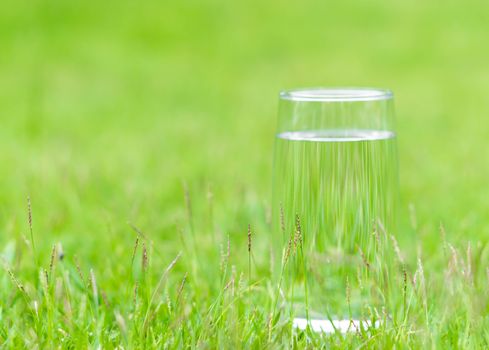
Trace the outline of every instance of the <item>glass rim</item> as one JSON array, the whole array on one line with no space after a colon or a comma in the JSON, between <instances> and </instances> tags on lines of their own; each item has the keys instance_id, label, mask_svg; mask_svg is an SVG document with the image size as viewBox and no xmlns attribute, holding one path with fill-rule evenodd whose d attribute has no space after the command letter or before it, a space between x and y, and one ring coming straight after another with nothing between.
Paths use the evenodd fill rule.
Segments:
<instances>
[{"instance_id":1,"label":"glass rim","mask_svg":"<svg viewBox=\"0 0 489 350\"><path fill-rule=\"evenodd\" d=\"M279 95L280 99L301 102L343 102L366 101L388 100L393 98L393 94L391 90L382 88L360 87L313 87L311 88L301 88L285 90L281 91Z\"/></svg>"}]
</instances>

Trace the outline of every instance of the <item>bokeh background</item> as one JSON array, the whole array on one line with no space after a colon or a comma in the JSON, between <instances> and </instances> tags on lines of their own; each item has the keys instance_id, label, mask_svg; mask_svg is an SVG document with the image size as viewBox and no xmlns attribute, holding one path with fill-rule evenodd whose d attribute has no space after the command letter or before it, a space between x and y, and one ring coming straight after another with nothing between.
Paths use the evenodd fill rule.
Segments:
<instances>
[{"instance_id":1,"label":"bokeh background","mask_svg":"<svg viewBox=\"0 0 489 350\"><path fill-rule=\"evenodd\" d=\"M266 215L270 203L272 151L279 89L308 86L368 86L392 88L396 96L401 176L402 220L405 234L436 250L439 245L437 226L443 222L451 239L483 239L489 235L489 45L489 3L482 1L316 1L155 1L151 2L34 0L2 3L0 14L0 215L3 232L0 241L5 242L20 234L27 234L26 197L31 196L38 244L48 247L58 239L87 257L101 255L100 244L128 234L127 221L134 222L169 243L175 241L175 224L184 214L184 186L194 198L213 198L217 230L243 231L247 228L232 224L239 215L249 218Z\"/></svg>"}]
</instances>

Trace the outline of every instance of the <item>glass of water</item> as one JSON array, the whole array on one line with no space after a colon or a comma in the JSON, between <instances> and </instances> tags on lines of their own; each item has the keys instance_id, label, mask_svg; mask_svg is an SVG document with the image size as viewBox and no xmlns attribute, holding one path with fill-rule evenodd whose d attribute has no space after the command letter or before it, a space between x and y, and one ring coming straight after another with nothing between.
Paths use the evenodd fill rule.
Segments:
<instances>
[{"instance_id":1,"label":"glass of water","mask_svg":"<svg viewBox=\"0 0 489 350\"><path fill-rule=\"evenodd\" d=\"M387 246L396 229L396 215L398 196L398 167L393 108L393 94L388 90L372 88L313 88L285 91L280 94L279 117L274 151L273 198L273 244L279 244L282 252L279 276L279 286L296 328L304 328L308 325L314 330L327 332L356 330L359 326L370 326L385 311L388 283L387 268L391 257Z\"/></svg>"}]
</instances>

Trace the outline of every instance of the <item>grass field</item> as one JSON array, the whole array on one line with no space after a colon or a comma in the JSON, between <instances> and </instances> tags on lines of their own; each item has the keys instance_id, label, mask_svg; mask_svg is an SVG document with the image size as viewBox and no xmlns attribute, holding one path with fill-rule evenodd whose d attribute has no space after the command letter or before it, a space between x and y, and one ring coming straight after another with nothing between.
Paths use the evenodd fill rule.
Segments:
<instances>
[{"instance_id":1,"label":"grass field","mask_svg":"<svg viewBox=\"0 0 489 350\"><path fill-rule=\"evenodd\" d=\"M489 113L489 4L483 1L447 2L328 2L232 1L77 2L35 0L3 3L0 13L0 347L5 348L255 348L489 348L489 211L489 147L488 143ZM279 90L295 86L374 86L391 88L396 94L401 186L401 228L397 235L402 257L392 266L390 278L398 284L393 293L401 302L397 309L379 313L391 318L376 330L326 336L309 332L293 332L282 310L276 283L270 276L270 261L282 252L270 250L271 161ZM248 251L248 224L251 228L251 260Z\"/></svg>"}]
</instances>

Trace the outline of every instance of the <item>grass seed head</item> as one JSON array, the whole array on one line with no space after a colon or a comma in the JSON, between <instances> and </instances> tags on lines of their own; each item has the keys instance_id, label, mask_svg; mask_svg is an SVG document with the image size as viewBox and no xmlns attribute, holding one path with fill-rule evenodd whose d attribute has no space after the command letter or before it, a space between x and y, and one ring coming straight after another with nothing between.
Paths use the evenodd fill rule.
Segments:
<instances>
[{"instance_id":1,"label":"grass seed head","mask_svg":"<svg viewBox=\"0 0 489 350\"><path fill-rule=\"evenodd\" d=\"M134 286L133 293L133 305L135 309L137 305L138 288L139 286L137 281Z\"/></svg>"},{"instance_id":2,"label":"grass seed head","mask_svg":"<svg viewBox=\"0 0 489 350\"><path fill-rule=\"evenodd\" d=\"M143 272L146 272L148 265L148 257L146 245L143 241L142 256L142 261L141 259L142 268Z\"/></svg>"},{"instance_id":3,"label":"grass seed head","mask_svg":"<svg viewBox=\"0 0 489 350\"><path fill-rule=\"evenodd\" d=\"M368 270L370 270L370 264L367 259L362 249L358 246L358 249L362 259L363 263L367 269Z\"/></svg>"},{"instance_id":4,"label":"grass seed head","mask_svg":"<svg viewBox=\"0 0 489 350\"><path fill-rule=\"evenodd\" d=\"M25 293L27 292L21 282L17 279L12 270L7 266L5 262L3 262L4 264L4 268L9 276L12 282L17 288L20 292Z\"/></svg>"},{"instance_id":5,"label":"grass seed head","mask_svg":"<svg viewBox=\"0 0 489 350\"><path fill-rule=\"evenodd\" d=\"M247 235L248 239L248 252L251 253L252 239L252 235L251 226L252 225L248 224L248 231Z\"/></svg>"},{"instance_id":6,"label":"grass seed head","mask_svg":"<svg viewBox=\"0 0 489 350\"><path fill-rule=\"evenodd\" d=\"M357 267L357 278L358 286L360 290L363 290L363 283L361 275L361 268L359 267Z\"/></svg>"},{"instance_id":7,"label":"grass seed head","mask_svg":"<svg viewBox=\"0 0 489 350\"><path fill-rule=\"evenodd\" d=\"M78 256L74 256L74 260L76 269L79 276L81 280L81 281L85 288L86 288L86 282L82 271L80 265L79 261L77 257Z\"/></svg>"},{"instance_id":8,"label":"grass seed head","mask_svg":"<svg viewBox=\"0 0 489 350\"><path fill-rule=\"evenodd\" d=\"M52 252L51 250L51 255L49 267L49 277L51 277L53 272L53 269L55 264L56 258L55 260L56 254L56 245L53 245Z\"/></svg>"},{"instance_id":9,"label":"grass seed head","mask_svg":"<svg viewBox=\"0 0 489 350\"><path fill-rule=\"evenodd\" d=\"M56 280L55 289L55 293L54 293L56 300L61 300L61 299L63 295L63 287L64 289L63 283L63 279L59 277Z\"/></svg>"},{"instance_id":10,"label":"grass seed head","mask_svg":"<svg viewBox=\"0 0 489 350\"><path fill-rule=\"evenodd\" d=\"M446 253L447 240L446 239L446 230L442 222L440 222L439 229L440 234L444 251Z\"/></svg>"},{"instance_id":11,"label":"grass seed head","mask_svg":"<svg viewBox=\"0 0 489 350\"><path fill-rule=\"evenodd\" d=\"M117 323L123 334L126 334L127 332L127 328L126 323L123 317L120 313L118 310L114 311L114 315Z\"/></svg>"},{"instance_id":12,"label":"grass seed head","mask_svg":"<svg viewBox=\"0 0 489 350\"><path fill-rule=\"evenodd\" d=\"M395 252L400 264L403 265L404 263L404 259L403 257L397 241L394 235L390 235L391 241L393 245L393 248Z\"/></svg>"},{"instance_id":13,"label":"grass seed head","mask_svg":"<svg viewBox=\"0 0 489 350\"><path fill-rule=\"evenodd\" d=\"M234 276L232 276L226 285L225 284L224 291L225 291L234 284Z\"/></svg>"},{"instance_id":14,"label":"grass seed head","mask_svg":"<svg viewBox=\"0 0 489 350\"><path fill-rule=\"evenodd\" d=\"M448 244L448 247L450 251L450 257L448 263L448 269L447 274L450 276L458 272L459 268L459 263L458 254L455 248L450 244Z\"/></svg>"},{"instance_id":15,"label":"grass seed head","mask_svg":"<svg viewBox=\"0 0 489 350\"><path fill-rule=\"evenodd\" d=\"M221 257L220 264L220 269L222 272L227 265L229 261L230 253L230 240L229 233L227 237L227 242L226 253L224 253L223 246L224 245L220 244L220 253Z\"/></svg>"},{"instance_id":16,"label":"grass seed head","mask_svg":"<svg viewBox=\"0 0 489 350\"><path fill-rule=\"evenodd\" d=\"M91 283L90 283L92 288L93 298L96 303L98 302L98 289L95 275L93 269L90 269L90 279Z\"/></svg>"},{"instance_id":17,"label":"grass seed head","mask_svg":"<svg viewBox=\"0 0 489 350\"><path fill-rule=\"evenodd\" d=\"M284 255L284 263L282 264L286 264L288 260L290 255L293 242L293 239L292 234L289 238L286 249Z\"/></svg>"},{"instance_id":18,"label":"grass seed head","mask_svg":"<svg viewBox=\"0 0 489 350\"><path fill-rule=\"evenodd\" d=\"M419 275L419 288L421 289L421 293L423 305L426 311L427 307L427 296L426 283L423 265L420 257L419 256L417 265L418 265L417 271Z\"/></svg>"},{"instance_id":19,"label":"grass seed head","mask_svg":"<svg viewBox=\"0 0 489 350\"><path fill-rule=\"evenodd\" d=\"M471 285L473 285L473 281L472 262L472 254L471 245L469 241L468 243L466 257L467 262L466 265L466 273L465 278L466 276L467 282Z\"/></svg>"},{"instance_id":20,"label":"grass seed head","mask_svg":"<svg viewBox=\"0 0 489 350\"><path fill-rule=\"evenodd\" d=\"M177 292L176 303L178 304L179 301L185 285L187 280L188 272L186 272L181 282Z\"/></svg>"},{"instance_id":21,"label":"grass seed head","mask_svg":"<svg viewBox=\"0 0 489 350\"><path fill-rule=\"evenodd\" d=\"M402 265L403 284L403 293L404 299L407 293L407 284L408 280L407 273L405 265Z\"/></svg>"},{"instance_id":22,"label":"grass seed head","mask_svg":"<svg viewBox=\"0 0 489 350\"><path fill-rule=\"evenodd\" d=\"M297 213L295 219L296 223L296 228L294 240L294 246L295 248L300 247L302 247L303 239L302 235L302 231L300 219L298 214Z\"/></svg>"},{"instance_id":23,"label":"grass seed head","mask_svg":"<svg viewBox=\"0 0 489 350\"><path fill-rule=\"evenodd\" d=\"M103 302L106 308L106 309L110 309L111 305L106 294L104 290L101 290L100 292L102 299Z\"/></svg>"},{"instance_id":24,"label":"grass seed head","mask_svg":"<svg viewBox=\"0 0 489 350\"><path fill-rule=\"evenodd\" d=\"M28 222L29 226L31 243L34 256L36 256L35 242L34 240L33 231L33 227L32 212L31 201L30 196L27 197L28 213Z\"/></svg>"},{"instance_id":25,"label":"grass seed head","mask_svg":"<svg viewBox=\"0 0 489 350\"><path fill-rule=\"evenodd\" d=\"M285 222L284 211L282 203L280 203L280 225L282 233L285 234L286 231L285 226Z\"/></svg>"},{"instance_id":26,"label":"grass seed head","mask_svg":"<svg viewBox=\"0 0 489 350\"><path fill-rule=\"evenodd\" d=\"M28 215L28 222L30 230L32 231L32 209L30 196L27 197Z\"/></svg>"},{"instance_id":27,"label":"grass seed head","mask_svg":"<svg viewBox=\"0 0 489 350\"><path fill-rule=\"evenodd\" d=\"M132 255L131 260L131 267L132 267L134 262L137 250L139 243L139 236L137 236L135 242Z\"/></svg>"}]
</instances>

